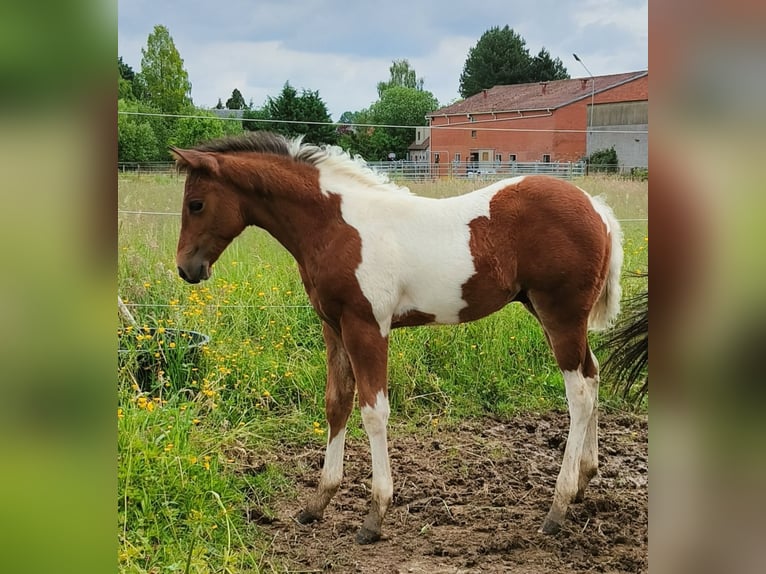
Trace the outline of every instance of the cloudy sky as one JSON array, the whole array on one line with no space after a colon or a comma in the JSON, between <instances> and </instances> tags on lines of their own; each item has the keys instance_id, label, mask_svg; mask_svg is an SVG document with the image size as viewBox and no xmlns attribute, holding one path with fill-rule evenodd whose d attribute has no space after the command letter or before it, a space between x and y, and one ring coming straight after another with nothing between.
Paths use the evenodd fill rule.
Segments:
<instances>
[{"instance_id":1,"label":"cloudy sky","mask_svg":"<svg viewBox=\"0 0 766 574\"><path fill-rule=\"evenodd\" d=\"M561 58L571 77L588 76L584 68L571 56L575 51L594 75L644 70L648 68L648 0L481 0L477 2L446 0L379 0L227 0L221 3L209 0L127 0L118 3L118 30L119 54L137 73L141 66L141 51L155 25L166 25L181 56L192 84L192 99L197 106L213 107L220 97L224 104L236 87L247 101L260 108L268 96L277 96L287 80L294 88L318 91L335 121L345 111L359 111L377 100L376 82L388 80L391 61L406 58L443 106L458 98L459 77L469 51L488 28L508 25L524 38L532 56L544 47L555 57Z\"/></svg>"}]
</instances>

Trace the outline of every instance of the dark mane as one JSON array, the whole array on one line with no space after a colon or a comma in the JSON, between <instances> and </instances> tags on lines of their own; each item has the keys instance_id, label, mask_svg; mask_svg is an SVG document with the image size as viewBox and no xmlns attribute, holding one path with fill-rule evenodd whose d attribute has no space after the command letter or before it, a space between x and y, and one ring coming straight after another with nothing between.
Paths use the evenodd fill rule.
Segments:
<instances>
[{"instance_id":1,"label":"dark mane","mask_svg":"<svg viewBox=\"0 0 766 574\"><path fill-rule=\"evenodd\" d=\"M253 132L249 132L243 135L231 136L209 141L194 147L196 151L226 153L245 153L250 152L267 153L279 155L293 155L292 150L296 145L292 142L287 140L284 136L270 132L262 131L257 131Z\"/></svg>"},{"instance_id":2,"label":"dark mane","mask_svg":"<svg viewBox=\"0 0 766 574\"><path fill-rule=\"evenodd\" d=\"M351 178L374 189L410 194L409 189L391 182L385 173L379 173L370 168L361 156L352 156L340 147L331 145L319 145L302 142L303 135L290 139L276 133L264 131L255 131L242 135L225 137L200 144L193 149L204 152L225 153L263 153L287 156L297 161L310 164L321 170L327 170L339 175Z\"/></svg>"}]
</instances>

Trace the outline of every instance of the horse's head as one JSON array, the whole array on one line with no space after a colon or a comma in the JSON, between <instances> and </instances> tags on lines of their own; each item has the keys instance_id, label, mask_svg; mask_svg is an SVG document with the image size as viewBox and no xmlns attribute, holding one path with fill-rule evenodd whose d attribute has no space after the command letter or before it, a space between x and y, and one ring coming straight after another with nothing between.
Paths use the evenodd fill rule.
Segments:
<instances>
[{"instance_id":1,"label":"horse's head","mask_svg":"<svg viewBox=\"0 0 766 574\"><path fill-rule=\"evenodd\" d=\"M211 267L231 241L246 227L240 206L241 196L236 188L223 174L220 155L212 152L171 148L171 152L175 158L179 169L187 172L182 209L181 227L176 257L179 275L188 283L197 283L210 277Z\"/></svg>"}]
</instances>

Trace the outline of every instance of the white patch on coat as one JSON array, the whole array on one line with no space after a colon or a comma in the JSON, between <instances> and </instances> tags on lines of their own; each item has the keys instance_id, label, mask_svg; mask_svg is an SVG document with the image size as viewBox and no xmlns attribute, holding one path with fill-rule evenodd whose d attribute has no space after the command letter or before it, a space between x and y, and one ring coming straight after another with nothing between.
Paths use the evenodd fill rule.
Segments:
<instances>
[{"instance_id":1,"label":"white patch on coat","mask_svg":"<svg viewBox=\"0 0 766 574\"><path fill-rule=\"evenodd\" d=\"M346 429L342 428L332 440L328 440L325 459L321 477L322 486L333 488L337 487L342 481L344 461L344 449Z\"/></svg>"},{"instance_id":2,"label":"white patch on coat","mask_svg":"<svg viewBox=\"0 0 766 574\"><path fill-rule=\"evenodd\" d=\"M468 305L462 297L462 285L476 273L470 247L470 222L480 217L489 217L489 203L497 192L521 181L523 177L503 180L484 188L461 196L442 199L424 198L383 188L369 187L320 165L320 185L323 192L341 195L342 218L359 232L362 246L362 261L356 271L361 290L370 303L383 337L389 334L392 318L414 311L433 315L436 323L450 324L459 323L459 312Z\"/></svg>"}]
</instances>

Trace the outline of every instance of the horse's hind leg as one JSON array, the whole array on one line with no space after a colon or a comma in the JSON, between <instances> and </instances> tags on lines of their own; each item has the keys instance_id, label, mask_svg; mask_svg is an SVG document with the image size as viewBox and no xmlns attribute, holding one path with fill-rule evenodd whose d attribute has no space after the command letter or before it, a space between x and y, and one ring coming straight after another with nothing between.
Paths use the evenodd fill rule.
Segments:
<instances>
[{"instance_id":1,"label":"horse's hind leg","mask_svg":"<svg viewBox=\"0 0 766 574\"><path fill-rule=\"evenodd\" d=\"M355 383L349 359L338 335L325 323L322 328L327 349L327 379L325 405L329 429L326 454L320 480L317 490L297 517L298 522L305 524L320 519L326 507L339 488L343 474L343 465L346 424L354 404Z\"/></svg>"},{"instance_id":2,"label":"horse's hind leg","mask_svg":"<svg viewBox=\"0 0 766 574\"><path fill-rule=\"evenodd\" d=\"M587 476L591 471L597 455L596 433L594 412L596 408L597 373L587 341L587 315L577 312L574 304L569 309L563 308L561 302L567 299L559 294L549 297L529 294L535 314L542 324L557 362L563 374L570 417L570 427L561 467L557 480L552 505L540 531L555 534L563 523L567 508L577 495L582 485L583 491L590 477L582 481L581 468ZM584 451L586 466L582 466Z\"/></svg>"},{"instance_id":3,"label":"horse's hind leg","mask_svg":"<svg viewBox=\"0 0 766 574\"><path fill-rule=\"evenodd\" d=\"M590 359L595 369L595 376L585 378L586 382L595 401L590 419L587 428L584 441L580 466L577 492L575 496L575 501L581 502L584 497L584 492L591 479L597 474L598 468L598 396L599 378L598 374L599 366L597 360L588 347L587 351L590 355ZM525 299L521 301L529 312L540 321L535 309L529 300ZM549 335L541 321L540 323L549 346L553 347Z\"/></svg>"},{"instance_id":4,"label":"horse's hind leg","mask_svg":"<svg viewBox=\"0 0 766 574\"><path fill-rule=\"evenodd\" d=\"M589 348L587 352L593 369L586 370L585 380L593 398L594 403L592 413L586 431L581 458L577 492L575 496L575 501L579 502L584 499L584 492L590 481L598 473L598 410L599 368L598 361ZM592 372L594 376L586 376ZM589 363L586 357L586 365Z\"/></svg>"}]
</instances>

